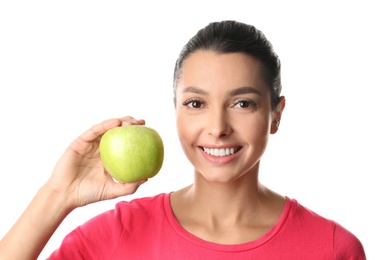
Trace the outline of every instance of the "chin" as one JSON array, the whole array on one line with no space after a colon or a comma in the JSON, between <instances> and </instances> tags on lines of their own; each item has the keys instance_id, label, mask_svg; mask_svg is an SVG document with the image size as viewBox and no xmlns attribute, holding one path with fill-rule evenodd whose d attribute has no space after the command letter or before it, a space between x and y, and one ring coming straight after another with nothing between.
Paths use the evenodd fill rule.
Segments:
<instances>
[{"instance_id":1,"label":"chin","mask_svg":"<svg viewBox=\"0 0 390 260\"><path fill-rule=\"evenodd\" d=\"M239 175L228 170L222 168L220 169L205 171L197 171L195 172L196 178L197 179L211 183L220 184L227 184L232 183L241 178L243 174Z\"/></svg>"}]
</instances>

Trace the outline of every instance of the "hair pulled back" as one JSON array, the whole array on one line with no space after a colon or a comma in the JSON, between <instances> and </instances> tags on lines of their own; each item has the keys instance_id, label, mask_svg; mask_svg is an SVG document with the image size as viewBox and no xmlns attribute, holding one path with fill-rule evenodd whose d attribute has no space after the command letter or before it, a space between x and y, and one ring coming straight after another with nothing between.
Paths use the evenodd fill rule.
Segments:
<instances>
[{"instance_id":1,"label":"hair pulled back","mask_svg":"<svg viewBox=\"0 0 390 260\"><path fill-rule=\"evenodd\" d=\"M175 64L173 85L174 89L174 95L176 92L177 84L181 76L183 61L191 54L197 51L202 50L213 51L217 53L235 53L239 52L249 55L259 61L262 66L264 71L260 72L270 90L271 96L271 103L272 109L275 109L279 103L281 90L281 78L280 61L278 56L275 52L271 43L265 36L262 31L258 30L254 26L231 20L215 22L210 23L205 27L197 32L184 46Z\"/></svg>"}]
</instances>

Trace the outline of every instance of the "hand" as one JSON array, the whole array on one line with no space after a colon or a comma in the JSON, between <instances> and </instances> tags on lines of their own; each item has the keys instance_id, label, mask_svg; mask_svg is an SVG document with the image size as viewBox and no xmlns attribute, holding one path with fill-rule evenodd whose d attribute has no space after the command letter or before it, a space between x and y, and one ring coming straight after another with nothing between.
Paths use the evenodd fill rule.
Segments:
<instances>
[{"instance_id":1,"label":"hand","mask_svg":"<svg viewBox=\"0 0 390 260\"><path fill-rule=\"evenodd\" d=\"M118 119L110 119L95 125L72 142L60 158L55 167L51 177L45 185L56 192L61 193L68 198L68 202L71 208L75 208L98 201L110 199L134 193L140 185L147 180L131 183L122 183L114 181L110 175L105 170L100 159L99 148L100 139L105 132L112 128L123 125L145 125L145 120L137 120L129 116Z\"/></svg>"},{"instance_id":2,"label":"hand","mask_svg":"<svg viewBox=\"0 0 390 260\"><path fill-rule=\"evenodd\" d=\"M105 170L100 159L99 150L99 143L102 135L108 130L115 127L123 125L141 125L145 124L144 120L137 120L128 116L118 119L111 119L95 125L72 142L58 161L50 178L36 194L26 209L21 216L0 242L0 259L36 259L52 235L63 220L71 211L77 207L102 200L115 198L116 197L134 193L137 189L145 180L133 183L123 183L115 182ZM19 249L23 246L23 250Z\"/></svg>"}]
</instances>

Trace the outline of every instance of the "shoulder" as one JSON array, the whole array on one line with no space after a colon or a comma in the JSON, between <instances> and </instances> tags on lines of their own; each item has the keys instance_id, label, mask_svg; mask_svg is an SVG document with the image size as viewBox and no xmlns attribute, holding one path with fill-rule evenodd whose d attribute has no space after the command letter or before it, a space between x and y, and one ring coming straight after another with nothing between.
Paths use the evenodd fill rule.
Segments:
<instances>
[{"instance_id":1,"label":"shoulder","mask_svg":"<svg viewBox=\"0 0 390 260\"><path fill-rule=\"evenodd\" d=\"M291 204L290 209L290 216L294 221L301 222L305 225L307 226L309 225L313 225L324 228L332 230L332 233L336 223L336 222L319 214L305 206L299 203L297 200L293 199L287 198L287 201Z\"/></svg>"},{"instance_id":2,"label":"shoulder","mask_svg":"<svg viewBox=\"0 0 390 260\"><path fill-rule=\"evenodd\" d=\"M152 216L161 211L160 209L163 207L165 198L169 194L162 193L157 195L149 197L145 197L137 198L127 201L121 201L116 203L114 208L110 210L104 212L96 216L89 220L80 227L85 228L95 226L104 226L108 223L111 228L115 227L120 228L126 227L132 220L139 218L138 216L142 216L148 215Z\"/></svg>"},{"instance_id":3,"label":"shoulder","mask_svg":"<svg viewBox=\"0 0 390 260\"><path fill-rule=\"evenodd\" d=\"M286 196L286 206L287 220L297 226L318 226L330 228L334 224L330 220L318 214L307 207L301 204L295 199L290 198Z\"/></svg>"},{"instance_id":4,"label":"shoulder","mask_svg":"<svg viewBox=\"0 0 390 260\"><path fill-rule=\"evenodd\" d=\"M151 210L155 209L154 206L158 206L158 205L162 206L165 200L169 194L165 193L160 193L162 194L154 195L155 196L136 198L129 201L122 201L117 203L115 207L116 212L117 211L124 211L137 209L138 210Z\"/></svg>"},{"instance_id":5,"label":"shoulder","mask_svg":"<svg viewBox=\"0 0 390 260\"><path fill-rule=\"evenodd\" d=\"M341 259L365 259L365 252L363 246L361 242L352 232L348 230L344 227L336 222L335 221L334 236L335 254Z\"/></svg>"},{"instance_id":6,"label":"shoulder","mask_svg":"<svg viewBox=\"0 0 390 260\"><path fill-rule=\"evenodd\" d=\"M160 215L162 211L163 213L164 203L165 200L169 199L169 194L165 193L162 193L157 195L148 197L137 198L129 201L122 201L117 203L114 210L107 212L107 214L111 216L120 220L124 224L140 215L147 215L151 216Z\"/></svg>"},{"instance_id":7,"label":"shoulder","mask_svg":"<svg viewBox=\"0 0 390 260\"><path fill-rule=\"evenodd\" d=\"M295 200L287 198L287 199L291 205L290 214L290 221L300 229L300 232L304 232L301 230L309 230L308 234L312 237L319 237L323 242L328 241L329 245L333 248L334 255L337 256L336 259L366 259L363 247L361 241L350 231L334 220L325 217L302 205Z\"/></svg>"},{"instance_id":8,"label":"shoulder","mask_svg":"<svg viewBox=\"0 0 390 260\"><path fill-rule=\"evenodd\" d=\"M118 247L123 237L123 233L130 233L130 231L138 231L140 235L144 232L145 224L153 223L152 218L156 218L162 214L163 210L160 210L163 205L166 194L161 194L151 197L139 198L128 201L117 202L115 208L102 213L96 216L79 226L65 237L60 247L51 255L49 259L100 259L109 258Z\"/></svg>"}]
</instances>

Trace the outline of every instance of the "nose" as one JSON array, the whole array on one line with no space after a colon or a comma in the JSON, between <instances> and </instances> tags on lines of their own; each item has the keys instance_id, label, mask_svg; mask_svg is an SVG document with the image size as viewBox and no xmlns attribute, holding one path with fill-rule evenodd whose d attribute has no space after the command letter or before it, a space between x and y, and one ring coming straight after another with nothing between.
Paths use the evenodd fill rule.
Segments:
<instances>
[{"instance_id":1,"label":"nose","mask_svg":"<svg viewBox=\"0 0 390 260\"><path fill-rule=\"evenodd\" d=\"M209 111L208 124L208 134L216 138L220 138L228 135L231 133L232 129L231 129L229 117L227 111L224 109L210 109Z\"/></svg>"}]
</instances>

